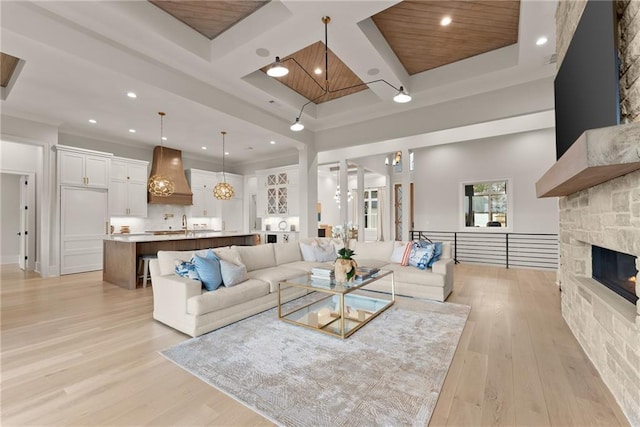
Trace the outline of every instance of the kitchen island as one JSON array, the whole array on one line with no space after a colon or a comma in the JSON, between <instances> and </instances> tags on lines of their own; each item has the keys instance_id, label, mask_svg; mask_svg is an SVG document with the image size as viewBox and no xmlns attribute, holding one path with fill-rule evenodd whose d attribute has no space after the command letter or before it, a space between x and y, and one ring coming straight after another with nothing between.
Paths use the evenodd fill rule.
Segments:
<instances>
[{"instance_id":1,"label":"kitchen island","mask_svg":"<svg viewBox=\"0 0 640 427\"><path fill-rule=\"evenodd\" d=\"M129 289L135 289L137 284L138 258L144 255L156 255L159 250L174 251L195 250L235 245L240 246L256 245L257 234L250 234L223 232L212 232L190 231L185 233L165 235L139 234L130 234L112 235L103 241L103 280L110 283Z\"/></svg>"}]
</instances>

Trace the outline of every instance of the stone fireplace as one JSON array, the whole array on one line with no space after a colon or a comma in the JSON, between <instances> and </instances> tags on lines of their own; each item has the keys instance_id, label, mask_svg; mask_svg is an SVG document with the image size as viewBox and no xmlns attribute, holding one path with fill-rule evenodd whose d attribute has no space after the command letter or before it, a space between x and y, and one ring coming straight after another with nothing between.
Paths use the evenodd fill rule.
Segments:
<instances>
[{"instance_id":1,"label":"stone fireplace","mask_svg":"<svg viewBox=\"0 0 640 427\"><path fill-rule=\"evenodd\" d=\"M620 123L634 123L614 127L586 131L536 185L539 197L559 197L560 217L560 265L558 275L558 283L562 291L562 314L573 333L607 385L631 424L640 426L640 302L634 303L593 279L593 246L635 256L635 269L640 270L640 59L638 48L640 44L640 2L632 0L614 0L618 29ZM562 63L587 4L585 0L565 0L558 2L556 14L556 43L559 68ZM638 278L636 274L635 297L640 293Z\"/></svg>"},{"instance_id":2,"label":"stone fireplace","mask_svg":"<svg viewBox=\"0 0 640 427\"><path fill-rule=\"evenodd\" d=\"M637 300L640 290L638 271L640 267L640 124L630 124L586 131L544 176L536 184L539 197L559 196L560 220L560 264L557 281L561 289L561 308L563 316L573 333L609 388L632 425L640 425L640 304ZM602 251L593 248L604 248L604 267L613 267L609 251L622 253L621 257L623 266L614 268L634 275L631 286L624 280L624 287L634 292L630 299L622 296L592 277L594 272L593 253ZM602 268L596 265L596 276ZM635 265L629 266L630 258Z\"/></svg>"}]
</instances>

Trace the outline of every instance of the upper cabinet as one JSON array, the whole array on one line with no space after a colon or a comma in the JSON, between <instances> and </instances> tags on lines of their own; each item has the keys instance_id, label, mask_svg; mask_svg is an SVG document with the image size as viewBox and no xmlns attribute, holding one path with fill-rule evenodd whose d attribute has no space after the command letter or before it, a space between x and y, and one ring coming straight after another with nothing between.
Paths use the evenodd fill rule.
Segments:
<instances>
[{"instance_id":1,"label":"upper cabinet","mask_svg":"<svg viewBox=\"0 0 640 427\"><path fill-rule=\"evenodd\" d=\"M258 179L257 214L264 216L295 216L299 214L298 179L298 170L297 166L288 167L259 171L257 175Z\"/></svg>"},{"instance_id":2,"label":"upper cabinet","mask_svg":"<svg viewBox=\"0 0 640 427\"><path fill-rule=\"evenodd\" d=\"M218 180L217 173L213 172L205 171L194 169L190 169L185 172L193 194L193 204L191 208L191 217L220 217L219 206L219 201L213 195L213 190Z\"/></svg>"},{"instance_id":3,"label":"upper cabinet","mask_svg":"<svg viewBox=\"0 0 640 427\"><path fill-rule=\"evenodd\" d=\"M109 190L109 210L110 216L128 216L147 217L147 188L148 162L136 160L114 157L111 162L111 176Z\"/></svg>"},{"instance_id":4,"label":"upper cabinet","mask_svg":"<svg viewBox=\"0 0 640 427\"><path fill-rule=\"evenodd\" d=\"M244 177L240 175L224 173L226 182L232 186L234 190L234 196L229 200L219 201L220 211L220 215L222 222L223 230L237 232L242 232L244 228L243 225L244 217L243 204L244 182ZM221 182L223 178L222 173L218 173L219 178L218 182Z\"/></svg>"},{"instance_id":5,"label":"upper cabinet","mask_svg":"<svg viewBox=\"0 0 640 427\"><path fill-rule=\"evenodd\" d=\"M58 154L58 169L59 184L97 188L109 188L110 165L112 154L58 145L56 147Z\"/></svg>"}]
</instances>

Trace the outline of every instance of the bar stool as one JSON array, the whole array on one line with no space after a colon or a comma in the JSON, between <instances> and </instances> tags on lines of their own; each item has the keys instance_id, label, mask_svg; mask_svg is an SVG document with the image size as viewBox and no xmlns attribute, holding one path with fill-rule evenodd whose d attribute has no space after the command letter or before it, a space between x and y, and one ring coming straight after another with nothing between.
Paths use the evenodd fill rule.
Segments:
<instances>
[{"instance_id":1,"label":"bar stool","mask_svg":"<svg viewBox=\"0 0 640 427\"><path fill-rule=\"evenodd\" d=\"M149 261L153 259L157 259L157 255L144 255L139 257L138 266L138 278L142 278L143 288L146 288L147 284L147 281L149 277Z\"/></svg>"}]
</instances>

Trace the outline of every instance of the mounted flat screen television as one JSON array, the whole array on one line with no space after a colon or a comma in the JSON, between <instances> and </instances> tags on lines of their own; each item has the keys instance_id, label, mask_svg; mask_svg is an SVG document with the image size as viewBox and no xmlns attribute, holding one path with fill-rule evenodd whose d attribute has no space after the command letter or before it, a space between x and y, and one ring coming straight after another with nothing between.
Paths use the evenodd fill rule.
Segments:
<instances>
[{"instance_id":1,"label":"mounted flat screen television","mask_svg":"<svg viewBox=\"0 0 640 427\"><path fill-rule=\"evenodd\" d=\"M565 152L585 130L620 124L619 65L617 50L616 16L613 1L589 0L587 4L554 82L555 96L556 148L557 160L561 157Z\"/></svg>"}]
</instances>

